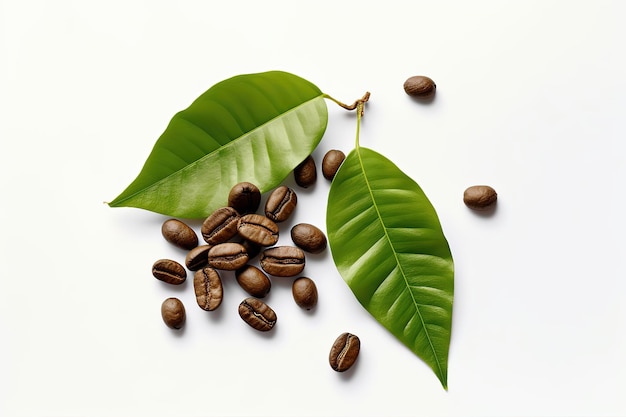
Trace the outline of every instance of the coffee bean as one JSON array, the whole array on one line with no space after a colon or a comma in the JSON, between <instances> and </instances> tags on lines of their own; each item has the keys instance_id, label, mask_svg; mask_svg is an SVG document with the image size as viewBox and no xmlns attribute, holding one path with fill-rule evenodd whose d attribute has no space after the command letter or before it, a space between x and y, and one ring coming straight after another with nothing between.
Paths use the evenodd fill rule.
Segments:
<instances>
[{"instance_id":1,"label":"coffee bean","mask_svg":"<svg viewBox=\"0 0 626 417\"><path fill-rule=\"evenodd\" d=\"M353 366L359 354L360 348L360 339L355 335L348 333L343 333L335 341L331 348L329 356L329 362L332 369L338 372L344 372Z\"/></svg>"},{"instance_id":2,"label":"coffee bean","mask_svg":"<svg viewBox=\"0 0 626 417\"><path fill-rule=\"evenodd\" d=\"M305 257L304 253L300 248L293 246L279 246L267 249L261 254L260 265L264 271L271 275L282 277L291 277L301 273L305 266Z\"/></svg>"},{"instance_id":3,"label":"coffee bean","mask_svg":"<svg viewBox=\"0 0 626 417\"><path fill-rule=\"evenodd\" d=\"M306 159L299 164L294 170L294 179L297 184L303 188L307 188L315 183L317 178L317 174L315 161L310 154Z\"/></svg>"},{"instance_id":4,"label":"coffee bean","mask_svg":"<svg viewBox=\"0 0 626 417\"><path fill-rule=\"evenodd\" d=\"M432 79L428 77L424 76L412 76L405 81L404 85L404 89L407 94L413 97L424 99L432 97L436 91L436 85Z\"/></svg>"},{"instance_id":5,"label":"coffee bean","mask_svg":"<svg viewBox=\"0 0 626 417\"><path fill-rule=\"evenodd\" d=\"M182 221L175 219L167 219L162 226L162 235L167 241L180 248L190 250L198 245L198 237L194 230Z\"/></svg>"},{"instance_id":6,"label":"coffee bean","mask_svg":"<svg viewBox=\"0 0 626 417\"><path fill-rule=\"evenodd\" d=\"M232 207L241 215L249 213L254 213L258 209L261 199L261 194L259 188L254 184L247 182L242 182L235 185L230 191L228 197L228 206Z\"/></svg>"},{"instance_id":7,"label":"coffee bean","mask_svg":"<svg viewBox=\"0 0 626 417\"><path fill-rule=\"evenodd\" d=\"M169 284L179 285L185 282L187 273L184 267L176 261L168 259L160 259L155 262L152 267L152 273L154 277Z\"/></svg>"},{"instance_id":8,"label":"coffee bean","mask_svg":"<svg viewBox=\"0 0 626 417\"><path fill-rule=\"evenodd\" d=\"M183 303L179 299L175 298L168 298L162 303L161 308L161 312L162 318L165 324L170 328L174 329L178 329L182 328L185 322L186 318L186 314L185 309Z\"/></svg>"},{"instance_id":9,"label":"coffee bean","mask_svg":"<svg viewBox=\"0 0 626 417\"><path fill-rule=\"evenodd\" d=\"M199 270L208 264L208 253L212 245L200 245L190 250L187 254L185 260L185 264L188 269L192 271L196 271Z\"/></svg>"},{"instance_id":10,"label":"coffee bean","mask_svg":"<svg viewBox=\"0 0 626 417\"><path fill-rule=\"evenodd\" d=\"M226 242L214 246L209 250L208 257L208 265L217 269L226 270L236 270L244 266L248 262L249 258L244 246L238 243L230 242Z\"/></svg>"},{"instance_id":11,"label":"coffee bean","mask_svg":"<svg viewBox=\"0 0 626 417\"><path fill-rule=\"evenodd\" d=\"M248 214L243 216L239 219L238 230L239 235L248 241L261 246L271 246L277 243L279 236L279 229L278 225L267 217L259 214Z\"/></svg>"},{"instance_id":12,"label":"coffee bean","mask_svg":"<svg viewBox=\"0 0 626 417\"><path fill-rule=\"evenodd\" d=\"M239 243L243 245L245 249L248 254L249 261L253 259L258 255L259 255L262 249L263 248L259 245L255 243L242 239Z\"/></svg>"},{"instance_id":13,"label":"coffee bean","mask_svg":"<svg viewBox=\"0 0 626 417\"><path fill-rule=\"evenodd\" d=\"M247 265L235 271L236 279L239 285L249 294L254 297L261 298L265 297L269 292L271 288L271 281L260 269L252 265Z\"/></svg>"},{"instance_id":14,"label":"coffee bean","mask_svg":"<svg viewBox=\"0 0 626 417\"><path fill-rule=\"evenodd\" d=\"M241 302L238 309L240 317L249 325L255 329L261 331L269 331L274 327L277 320L276 313L265 303L255 298L249 297Z\"/></svg>"},{"instance_id":15,"label":"coffee bean","mask_svg":"<svg viewBox=\"0 0 626 417\"><path fill-rule=\"evenodd\" d=\"M280 186L273 191L269 196L266 202L265 209L265 215L272 220L276 222L281 222L287 220L296 207L297 201L297 195L293 190L286 186Z\"/></svg>"},{"instance_id":16,"label":"coffee bean","mask_svg":"<svg viewBox=\"0 0 626 417\"><path fill-rule=\"evenodd\" d=\"M309 310L316 306L318 299L318 294L316 286L313 280L309 278L305 277L302 277L295 279L292 285L292 294L295 301L298 306L304 309Z\"/></svg>"},{"instance_id":17,"label":"coffee bean","mask_svg":"<svg viewBox=\"0 0 626 417\"><path fill-rule=\"evenodd\" d=\"M213 268L209 267L205 267L194 274L194 288L197 302L200 308L207 311L211 311L217 309L221 304L223 297L223 288L221 279L217 271Z\"/></svg>"},{"instance_id":18,"label":"coffee bean","mask_svg":"<svg viewBox=\"0 0 626 417\"><path fill-rule=\"evenodd\" d=\"M485 185L478 185L469 187L465 190L463 198L465 204L468 207L475 210L486 210L492 207L497 201L497 193L492 187Z\"/></svg>"},{"instance_id":19,"label":"coffee bean","mask_svg":"<svg viewBox=\"0 0 626 417\"><path fill-rule=\"evenodd\" d=\"M325 250L327 245L327 240L325 235L320 229L313 225L305 223L301 223L292 227L291 232L291 236L292 240L297 246L306 251L314 254L319 253Z\"/></svg>"},{"instance_id":20,"label":"coffee bean","mask_svg":"<svg viewBox=\"0 0 626 417\"><path fill-rule=\"evenodd\" d=\"M208 244L213 245L226 242L231 238L236 235L239 217L239 213L232 207L223 207L216 210L206 218L201 227L201 231L203 238Z\"/></svg>"},{"instance_id":21,"label":"coffee bean","mask_svg":"<svg viewBox=\"0 0 626 417\"><path fill-rule=\"evenodd\" d=\"M340 166L346 158L345 154L340 150L329 150L325 155L322 162L322 172L324 177L328 180L332 180L336 174Z\"/></svg>"}]
</instances>

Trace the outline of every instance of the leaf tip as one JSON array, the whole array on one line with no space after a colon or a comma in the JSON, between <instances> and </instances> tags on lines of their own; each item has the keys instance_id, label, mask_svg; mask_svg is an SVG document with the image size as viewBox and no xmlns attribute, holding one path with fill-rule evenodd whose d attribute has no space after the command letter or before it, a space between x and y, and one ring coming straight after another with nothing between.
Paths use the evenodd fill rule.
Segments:
<instances>
[{"instance_id":1,"label":"leaf tip","mask_svg":"<svg viewBox=\"0 0 626 417\"><path fill-rule=\"evenodd\" d=\"M445 376L439 376L439 378L438 378L440 381L444 390L447 392L448 392L448 386L447 379L447 375L443 375Z\"/></svg>"},{"instance_id":2,"label":"leaf tip","mask_svg":"<svg viewBox=\"0 0 626 417\"><path fill-rule=\"evenodd\" d=\"M104 201L102 202L103 204L108 206L111 208L120 207L120 205L117 201L117 199L113 199L115 200L108 201Z\"/></svg>"}]
</instances>

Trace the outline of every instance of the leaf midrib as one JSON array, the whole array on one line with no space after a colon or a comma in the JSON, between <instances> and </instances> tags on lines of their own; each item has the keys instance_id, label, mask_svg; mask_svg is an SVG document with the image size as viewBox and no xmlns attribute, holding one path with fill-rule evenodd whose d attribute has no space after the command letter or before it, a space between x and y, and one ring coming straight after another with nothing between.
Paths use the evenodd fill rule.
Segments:
<instances>
[{"instance_id":1,"label":"leaf midrib","mask_svg":"<svg viewBox=\"0 0 626 417\"><path fill-rule=\"evenodd\" d=\"M361 170L374 208L380 223L382 224L385 238L392 250L394 258L403 278L406 287L410 294L414 306L416 310L425 333L430 347L435 359L440 376L443 382L444 375L439 358L433 344L416 299L415 298L412 291L410 290L411 286L407 280L406 275L400 262L396 251L387 231L387 228L384 223L370 184L364 165L363 159L361 155L360 146L355 148Z\"/></svg>"},{"instance_id":2,"label":"leaf midrib","mask_svg":"<svg viewBox=\"0 0 626 417\"><path fill-rule=\"evenodd\" d=\"M246 133L220 147L187 165L177 170L144 188L141 189L121 200L115 203L119 204L132 199L137 195L156 187L160 184L172 177L199 164L204 160L210 157L217 152L228 148L234 145L244 138L250 136L255 132L270 124L284 116L293 112L317 99L322 98L323 100L323 93L320 94L270 119L269 120ZM204 128L187 119L182 119L195 126L208 136L211 136Z\"/></svg>"}]
</instances>

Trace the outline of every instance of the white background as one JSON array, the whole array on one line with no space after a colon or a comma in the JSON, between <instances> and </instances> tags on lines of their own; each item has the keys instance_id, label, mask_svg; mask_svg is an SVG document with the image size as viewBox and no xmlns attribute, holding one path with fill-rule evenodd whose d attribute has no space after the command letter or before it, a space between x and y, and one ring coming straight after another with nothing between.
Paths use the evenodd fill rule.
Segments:
<instances>
[{"instance_id":1,"label":"white background","mask_svg":"<svg viewBox=\"0 0 626 417\"><path fill-rule=\"evenodd\" d=\"M71 1L1 0L0 5L0 324L0 416L315 416L626 416L626 305L625 243L626 59L624 50L626 7L619 1L312 1ZM449 391L444 391L432 371L387 332L359 304L336 271L329 252L309 259L305 273L316 281L320 297L316 310L306 313L291 299L290 280L276 280L267 300L280 318L272 334L259 334L242 322L236 311L245 294L228 274L224 277L225 299L219 310L208 314L196 306L191 283L175 289L152 278L149 267L160 257L184 260L184 253L162 240L159 227L166 217L137 209L110 208L102 202L112 200L133 180L170 118L213 84L234 75L277 69L292 72L309 80L337 99L350 103L368 90L372 93L361 128L361 144L385 154L422 186L437 210L455 259L455 305L449 363ZM281 242L289 243L288 227L303 220L324 228L328 183L320 175L314 188L298 191L299 205L292 221L284 226ZM355 116L330 103L327 134L314 154L318 162L331 147L348 152L354 145ZM331 343L344 330L359 335L363 346L356 366L345 375L333 372L326 361ZM488 183L499 192L498 208L491 216L475 215L461 201L465 187ZM436 100L424 105L404 95L404 79L419 74L431 76L438 84ZM162 324L159 304L169 296L180 297L187 307L187 326L179 333Z\"/></svg>"}]
</instances>

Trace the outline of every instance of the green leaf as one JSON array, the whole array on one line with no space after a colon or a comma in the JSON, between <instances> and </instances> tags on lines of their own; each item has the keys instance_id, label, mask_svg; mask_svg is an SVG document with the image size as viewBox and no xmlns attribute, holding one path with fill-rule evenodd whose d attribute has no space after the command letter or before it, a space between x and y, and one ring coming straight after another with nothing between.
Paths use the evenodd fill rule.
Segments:
<instances>
[{"instance_id":1,"label":"green leaf","mask_svg":"<svg viewBox=\"0 0 626 417\"><path fill-rule=\"evenodd\" d=\"M263 192L278 186L296 166L312 152L321 140L327 126L328 112L322 91L310 82L290 73L273 71L263 73L239 75L216 84L198 98L186 109L174 115L165 131L156 142L137 178L117 197L108 204L112 207L135 207L182 218L200 218L208 216L214 210L227 204L227 196L233 185L245 181L253 183Z\"/></svg>"},{"instance_id":2,"label":"green leaf","mask_svg":"<svg viewBox=\"0 0 626 417\"><path fill-rule=\"evenodd\" d=\"M420 187L388 159L372 150L357 146L344 161L332 182L328 198L327 215L327 231L333 259L340 273L360 303L386 328L432 368L446 390L447 388L447 368L451 329L454 281L453 262L450 250L434 208Z\"/></svg>"}]
</instances>

